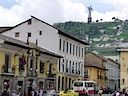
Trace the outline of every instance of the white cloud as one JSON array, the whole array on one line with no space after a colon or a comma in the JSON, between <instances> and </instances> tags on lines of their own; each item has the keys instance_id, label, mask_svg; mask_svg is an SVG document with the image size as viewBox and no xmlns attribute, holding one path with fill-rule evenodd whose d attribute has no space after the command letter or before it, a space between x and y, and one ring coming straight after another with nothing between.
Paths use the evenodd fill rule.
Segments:
<instances>
[{"instance_id":1,"label":"white cloud","mask_svg":"<svg viewBox=\"0 0 128 96\"><path fill-rule=\"evenodd\" d=\"M76 1L74 2L71 0L16 0L17 4L13 5L11 9L7 9L0 6L0 24L1 26L10 25L14 25L23 21L29 18L30 18L31 15L35 16L38 18L51 24L57 22L74 21L81 21L86 22L88 17L88 13L87 6L84 4ZM101 0L103 1L107 3L107 4L111 2L115 8L117 10L115 10L108 12L101 13L97 11L96 10L92 11L92 17L93 21L97 20L102 18L104 22L105 21L111 21L112 16L113 17L116 17L120 19L127 19L128 14L127 9L128 11L128 2L125 0Z\"/></svg>"}]
</instances>

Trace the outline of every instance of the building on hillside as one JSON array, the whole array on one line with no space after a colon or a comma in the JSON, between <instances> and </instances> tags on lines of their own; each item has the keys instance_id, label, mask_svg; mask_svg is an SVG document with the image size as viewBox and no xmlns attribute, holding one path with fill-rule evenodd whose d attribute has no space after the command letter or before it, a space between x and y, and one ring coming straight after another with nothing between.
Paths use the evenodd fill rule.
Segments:
<instances>
[{"instance_id":1,"label":"building on hillside","mask_svg":"<svg viewBox=\"0 0 128 96\"><path fill-rule=\"evenodd\" d=\"M63 58L59 60L58 61L58 65L57 72L58 70L57 81L57 90L60 90L71 89L72 85L72 83L74 80L83 79L84 77L84 60L85 46L90 44L86 43L88 42L82 41L62 31L47 23L33 16L31 16L31 18L7 30L1 32L2 35L8 36L25 42L27 41L27 37L29 38L30 42L35 43L36 39L38 39L38 44L39 46L58 54L63 56Z\"/></svg>"},{"instance_id":2,"label":"building on hillside","mask_svg":"<svg viewBox=\"0 0 128 96\"><path fill-rule=\"evenodd\" d=\"M128 48L120 48L122 49L117 49L118 53L119 51L120 57L119 55L120 59L119 57L120 61L120 88L122 89L128 87L128 58L127 60L128 56Z\"/></svg>"},{"instance_id":3,"label":"building on hillside","mask_svg":"<svg viewBox=\"0 0 128 96\"><path fill-rule=\"evenodd\" d=\"M90 76L89 75L90 79L91 79L96 81L98 85L99 88L106 88L106 79L107 81L106 73L107 69L104 67L104 63L108 62L106 61L108 60L99 55L94 53L86 53L85 56L85 62L86 60L85 65L85 76L87 72L86 72L88 69L88 72Z\"/></svg>"},{"instance_id":4,"label":"building on hillside","mask_svg":"<svg viewBox=\"0 0 128 96\"><path fill-rule=\"evenodd\" d=\"M100 66L96 63L90 62L92 63L88 62L85 62L85 66L84 73L85 77L84 75L84 80L96 81L95 82L97 83L97 87L100 89L101 88L105 88L106 86L107 77L106 76L106 69L102 66L103 67Z\"/></svg>"},{"instance_id":5,"label":"building on hillside","mask_svg":"<svg viewBox=\"0 0 128 96\"><path fill-rule=\"evenodd\" d=\"M32 89L35 90L35 89L38 90L44 88L42 89L47 89L52 87L56 88L56 83L57 70L56 72L57 66L57 62L59 58L62 58L62 56L56 54L39 47L35 44L31 43L27 44L24 42L14 39L4 36L0 35L0 56L1 60L0 65L0 92L1 94L3 90L6 89L8 90L10 94L14 91L20 91L22 96L27 95L25 96L29 96L29 94Z\"/></svg>"},{"instance_id":6,"label":"building on hillside","mask_svg":"<svg viewBox=\"0 0 128 96\"><path fill-rule=\"evenodd\" d=\"M107 79L107 83L106 84L107 88L108 88L112 90L118 90L120 87L120 64L117 62L109 58L108 57L107 63L104 64L104 66L107 70L106 75Z\"/></svg>"}]
</instances>

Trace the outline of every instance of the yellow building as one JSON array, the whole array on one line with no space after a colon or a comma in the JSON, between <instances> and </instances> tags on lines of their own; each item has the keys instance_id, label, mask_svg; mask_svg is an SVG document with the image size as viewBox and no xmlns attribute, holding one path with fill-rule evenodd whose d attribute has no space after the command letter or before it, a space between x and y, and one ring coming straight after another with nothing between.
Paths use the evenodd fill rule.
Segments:
<instances>
[{"instance_id":1,"label":"yellow building","mask_svg":"<svg viewBox=\"0 0 128 96\"><path fill-rule=\"evenodd\" d=\"M98 88L105 88L106 86L106 79L107 81L106 74L106 70L104 66L103 67L103 63L107 61L108 60L103 57L97 54L92 53L88 53L86 54L85 55L85 68L84 73L85 71L84 75L85 74L84 80L90 80L98 82L97 83Z\"/></svg>"},{"instance_id":2,"label":"yellow building","mask_svg":"<svg viewBox=\"0 0 128 96\"><path fill-rule=\"evenodd\" d=\"M127 48L123 48L121 49L117 49L117 50L120 54L119 58L120 60L120 88L122 89L128 87L128 49Z\"/></svg>"},{"instance_id":3,"label":"yellow building","mask_svg":"<svg viewBox=\"0 0 128 96\"><path fill-rule=\"evenodd\" d=\"M0 75L0 90L2 94L3 89L7 89L10 93L10 94L14 91L21 91L22 95L23 96L24 96L24 92L27 96L33 88L37 90L40 89L48 89L52 87L56 88L56 84L57 68L57 62L59 58L63 58L61 56L46 50L42 48L40 48L35 44L27 44L23 42L7 37L0 35Z\"/></svg>"}]
</instances>

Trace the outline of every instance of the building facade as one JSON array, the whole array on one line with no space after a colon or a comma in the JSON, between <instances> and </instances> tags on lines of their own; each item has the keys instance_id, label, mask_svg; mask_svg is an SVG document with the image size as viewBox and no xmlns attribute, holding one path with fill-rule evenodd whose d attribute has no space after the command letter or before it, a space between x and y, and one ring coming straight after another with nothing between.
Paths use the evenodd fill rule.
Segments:
<instances>
[{"instance_id":1,"label":"building facade","mask_svg":"<svg viewBox=\"0 0 128 96\"><path fill-rule=\"evenodd\" d=\"M108 58L107 63L104 64L104 65L107 70L106 74L107 80L107 85L106 83L107 87L108 88L112 90L117 90L121 87L119 85L120 81L119 83L120 75L120 64L117 62L113 60Z\"/></svg>"},{"instance_id":2,"label":"building facade","mask_svg":"<svg viewBox=\"0 0 128 96\"><path fill-rule=\"evenodd\" d=\"M122 49L117 49L117 50L120 54L120 88L122 89L128 87L128 58L127 60L128 54L128 49L126 48L120 48Z\"/></svg>"},{"instance_id":3,"label":"building facade","mask_svg":"<svg viewBox=\"0 0 128 96\"><path fill-rule=\"evenodd\" d=\"M36 44L27 44L24 42L19 41L15 39L10 38L5 36L0 35L0 56L1 60L0 65L0 92L2 93L3 90L6 89L8 90L10 94L14 91L20 91L22 96L26 95L30 95L29 94L31 90L48 89L52 87L56 88L56 82L57 70L56 72L57 66L57 62L59 58L62 58L62 56L56 54L39 47L38 48Z\"/></svg>"},{"instance_id":4,"label":"building facade","mask_svg":"<svg viewBox=\"0 0 128 96\"><path fill-rule=\"evenodd\" d=\"M98 89L99 88L106 88L106 83L107 79L106 74L107 69L104 67L104 65L107 61L108 60L99 55L94 53L86 53L85 56L85 73L87 69L88 70L90 74L89 75L91 76L89 76L91 80L93 80L97 82Z\"/></svg>"},{"instance_id":5,"label":"building facade","mask_svg":"<svg viewBox=\"0 0 128 96\"><path fill-rule=\"evenodd\" d=\"M83 79L84 75L84 59L85 45L88 45L88 43L80 40L60 30L45 22L37 18L32 16L30 19L15 26L14 27L7 30L1 32L2 35L8 36L25 42L27 41L27 36L31 42L35 43L36 39L38 39L38 44L39 46L58 54L63 56L63 58L59 60L58 61L57 72L58 70L57 79L57 90L60 90L71 89L73 81L79 79Z\"/></svg>"}]
</instances>

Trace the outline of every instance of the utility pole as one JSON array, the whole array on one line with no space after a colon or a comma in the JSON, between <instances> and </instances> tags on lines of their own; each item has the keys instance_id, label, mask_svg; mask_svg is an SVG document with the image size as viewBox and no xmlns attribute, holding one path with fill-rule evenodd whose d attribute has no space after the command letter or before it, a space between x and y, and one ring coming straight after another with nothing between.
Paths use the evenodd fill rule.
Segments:
<instances>
[{"instance_id":1,"label":"utility pole","mask_svg":"<svg viewBox=\"0 0 128 96\"><path fill-rule=\"evenodd\" d=\"M91 11L93 11L92 7L90 6L88 7L87 7L89 12L88 17L88 24L90 24L92 22Z\"/></svg>"}]
</instances>

